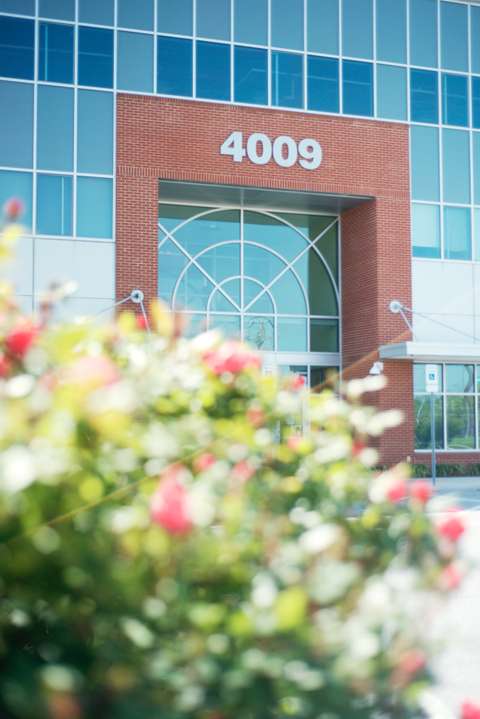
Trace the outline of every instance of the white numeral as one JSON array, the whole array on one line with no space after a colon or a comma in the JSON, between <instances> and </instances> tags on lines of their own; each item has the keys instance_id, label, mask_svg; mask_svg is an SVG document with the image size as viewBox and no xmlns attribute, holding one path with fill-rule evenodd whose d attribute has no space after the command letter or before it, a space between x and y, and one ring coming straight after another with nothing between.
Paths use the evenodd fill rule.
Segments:
<instances>
[{"instance_id":1,"label":"white numeral","mask_svg":"<svg viewBox=\"0 0 480 719\"><path fill-rule=\"evenodd\" d=\"M299 144L299 153L301 157L299 163L304 169L313 170L318 168L322 161L323 153L320 144L315 139L302 139Z\"/></svg>"},{"instance_id":2,"label":"white numeral","mask_svg":"<svg viewBox=\"0 0 480 719\"><path fill-rule=\"evenodd\" d=\"M245 149L243 147L243 134L238 131L234 131L224 142L221 147L220 151L222 155L229 155L233 157L234 162L241 163L246 153Z\"/></svg>"},{"instance_id":3,"label":"white numeral","mask_svg":"<svg viewBox=\"0 0 480 719\"><path fill-rule=\"evenodd\" d=\"M270 139L265 134L259 133L253 133L249 138L247 144L247 153L248 157L253 164L263 165L268 163L272 156L272 144ZM259 144L261 148L260 153L258 153L258 148Z\"/></svg>"},{"instance_id":4,"label":"white numeral","mask_svg":"<svg viewBox=\"0 0 480 719\"><path fill-rule=\"evenodd\" d=\"M273 156L276 163L282 167L291 167L297 162L298 154L297 146L294 140L288 136L280 136L275 139L273 146ZM286 149L286 155L284 155L284 149Z\"/></svg>"}]
</instances>

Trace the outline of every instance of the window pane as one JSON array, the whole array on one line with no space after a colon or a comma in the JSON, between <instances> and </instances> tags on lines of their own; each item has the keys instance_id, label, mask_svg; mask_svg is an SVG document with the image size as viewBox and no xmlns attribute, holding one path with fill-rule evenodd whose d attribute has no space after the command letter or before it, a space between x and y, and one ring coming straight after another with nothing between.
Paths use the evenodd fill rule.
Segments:
<instances>
[{"instance_id":1,"label":"window pane","mask_svg":"<svg viewBox=\"0 0 480 719\"><path fill-rule=\"evenodd\" d=\"M0 209L4 205L6 201L12 198L18 198L23 202L25 211L21 219L22 224L28 228L32 228L32 174L27 172L21 172L0 170Z\"/></svg>"},{"instance_id":2,"label":"window pane","mask_svg":"<svg viewBox=\"0 0 480 719\"><path fill-rule=\"evenodd\" d=\"M32 167L33 153L33 85L30 84L0 81L0 108L15 108L15 112L0 111L0 165L16 167Z\"/></svg>"},{"instance_id":3,"label":"window pane","mask_svg":"<svg viewBox=\"0 0 480 719\"><path fill-rule=\"evenodd\" d=\"M230 45L204 42L199 41L197 44L197 72L196 76L197 84L197 97L201 98L221 100L230 100Z\"/></svg>"},{"instance_id":4,"label":"window pane","mask_svg":"<svg viewBox=\"0 0 480 719\"><path fill-rule=\"evenodd\" d=\"M101 178L77 177L77 235L81 237L112 238L112 180Z\"/></svg>"},{"instance_id":5,"label":"window pane","mask_svg":"<svg viewBox=\"0 0 480 719\"><path fill-rule=\"evenodd\" d=\"M303 81L302 74L303 56L299 55L282 52L272 52L272 104L276 106L295 107L299 108L303 106Z\"/></svg>"},{"instance_id":6,"label":"window pane","mask_svg":"<svg viewBox=\"0 0 480 719\"><path fill-rule=\"evenodd\" d=\"M437 128L433 128L421 126L412 126L410 130L412 195L414 199L423 200L439 200L439 136Z\"/></svg>"},{"instance_id":7,"label":"window pane","mask_svg":"<svg viewBox=\"0 0 480 719\"><path fill-rule=\"evenodd\" d=\"M440 228L439 207L435 205L412 204L412 234L413 256L417 257L440 258Z\"/></svg>"},{"instance_id":8,"label":"window pane","mask_svg":"<svg viewBox=\"0 0 480 719\"><path fill-rule=\"evenodd\" d=\"M442 74L442 109L443 123L449 125L468 126L468 101L467 80L467 76Z\"/></svg>"},{"instance_id":9,"label":"window pane","mask_svg":"<svg viewBox=\"0 0 480 719\"><path fill-rule=\"evenodd\" d=\"M431 449L432 445L431 436L431 399L429 395L417 395L414 401L415 423L415 449ZM434 402L435 422L435 446L440 449L444 449L443 424L443 402L442 397L435 396Z\"/></svg>"},{"instance_id":10,"label":"window pane","mask_svg":"<svg viewBox=\"0 0 480 719\"><path fill-rule=\"evenodd\" d=\"M153 36L139 33L118 32L117 41L117 85L119 89L143 92L153 92Z\"/></svg>"},{"instance_id":11,"label":"window pane","mask_svg":"<svg viewBox=\"0 0 480 719\"><path fill-rule=\"evenodd\" d=\"M18 14L35 15L35 0L0 0L0 11L5 12L17 13Z\"/></svg>"},{"instance_id":12,"label":"window pane","mask_svg":"<svg viewBox=\"0 0 480 719\"><path fill-rule=\"evenodd\" d=\"M443 68L462 71L468 71L468 8L465 4L446 2L440 2L441 22L441 64Z\"/></svg>"},{"instance_id":13,"label":"window pane","mask_svg":"<svg viewBox=\"0 0 480 719\"><path fill-rule=\"evenodd\" d=\"M414 387L414 393L425 393L426 391L425 374L427 365L424 363L416 363L413 365L414 375L413 373ZM434 365L437 369L439 381L439 391L443 392L443 387L442 366L443 365L439 364Z\"/></svg>"},{"instance_id":14,"label":"window pane","mask_svg":"<svg viewBox=\"0 0 480 719\"><path fill-rule=\"evenodd\" d=\"M303 15L303 0L271 0L271 43L273 46L297 50L303 50L304 46L304 36L303 32L304 28Z\"/></svg>"},{"instance_id":15,"label":"window pane","mask_svg":"<svg viewBox=\"0 0 480 719\"><path fill-rule=\"evenodd\" d=\"M159 32L188 35L193 35L193 21L192 0L176 0L173 2L170 0L157 0L157 28ZM130 0L125 1L130 3Z\"/></svg>"},{"instance_id":16,"label":"window pane","mask_svg":"<svg viewBox=\"0 0 480 719\"><path fill-rule=\"evenodd\" d=\"M245 43L266 45L268 41L268 11L267 0L235 0L234 33L235 41Z\"/></svg>"},{"instance_id":17,"label":"window pane","mask_svg":"<svg viewBox=\"0 0 480 719\"><path fill-rule=\"evenodd\" d=\"M39 174L37 178L37 234L72 236L72 177L68 176Z\"/></svg>"},{"instance_id":18,"label":"window pane","mask_svg":"<svg viewBox=\"0 0 480 719\"><path fill-rule=\"evenodd\" d=\"M480 133L475 133L475 131L472 135L473 148L474 178L474 203L480 205Z\"/></svg>"},{"instance_id":19,"label":"window pane","mask_svg":"<svg viewBox=\"0 0 480 719\"><path fill-rule=\"evenodd\" d=\"M73 170L73 90L65 88L39 85L38 90L37 131L37 164L40 169L57 170Z\"/></svg>"},{"instance_id":20,"label":"window pane","mask_svg":"<svg viewBox=\"0 0 480 719\"><path fill-rule=\"evenodd\" d=\"M352 57L369 58L373 58L373 29L372 0L343 0L342 29L343 27L343 55Z\"/></svg>"},{"instance_id":21,"label":"window pane","mask_svg":"<svg viewBox=\"0 0 480 719\"><path fill-rule=\"evenodd\" d=\"M369 116L373 115L373 75L372 64L353 61L343 61L343 113L349 114Z\"/></svg>"},{"instance_id":22,"label":"window pane","mask_svg":"<svg viewBox=\"0 0 480 719\"><path fill-rule=\"evenodd\" d=\"M0 19L0 76L24 79L33 79L34 75L34 21L3 16Z\"/></svg>"},{"instance_id":23,"label":"window pane","mask_svg":"<svg viewBox=\"0 0 480 719\"><path fill-rule=\"evenodd\" d=\"M80 27L79 32L78 83L81 85L110 88L113 86L113 31L105 29Z\"/></svg>"},{"instance_id":24,"label":"window pane","mask_svg":"<svg viewBox=\"0 0 480 719\"><path fill-rule=\"evenodd\" d=\"M443 180L444 202L463 203L470 203L470 169L469 136L468 132L457 130L442 130L443 144Z\"/></svg>"},{"instance_id":25,"label":"window pane","mask_svg":"<svg viewBox=\"0 0 480 719\"><path fill-rule=\"evenodd\" d=\"M158 38L157 57L157 93L185 96L192 96L192 41L183 39L159 36Z\"/></svg>"},{"instance_id":26,"label":"window pane","mask_svg":"<svg viewBox=\"0 0 480 719\"><path fill-rule=\"evenodd\" d=\"M307 338L307 319L278 317L277 323L278 327L278 351L308 351Z\"/></svg>"},{"instance_id":27,"label":"window pane","mask_svg":"<svg viewBox=\"0 0 480 719\"><path fill-rule=\"evenodd\" d=\"M338 321L334 320L312 319L310 321L310 351L333 352L338 352L339 348L338 333Z\"/></svg>"},{"instance_id":28,"label":"window pane","mask_svg":"<svg viewBox=\"0 0 480 719\"><path fill-rule=\"evenodd\" d=\"M438 124L438 76L436 72L420 70L411 70L410 78L411 80L411 121Z\"/></svg>"},{"instance_id":29,"label":"window pane","mask_svg":"<svg viewBox=\"0 0 480 719\"><path fill-rule=\"evenodd\" d=\"M308 108L314 110L328 112L339 112L339 61L331 58L324 58L316 56L308 56L307 60L308 64Z\"/></svg>"},{"instance_id":30,"label":"window pane","mask_svg":"<svg viewBox=\"0 0 480 719\"><path fill-rule=\"evenodd\" d=\"M73 83L73 59L74 31L73 26L50 23L40 23L39 68L38 67L39 80L64 83Z\"/></svg>"},{"instance_id":31,"label":"window pane","mask_svg":"<svg viewBox=\"0 0 480 719\"><path fill-rule=\"evenodd\" d=\"M411 64L429 67L436 67L438 63L437 52L438 43L437 32L437 0L410 0L410 60Z\"/></svg>"},{"instance_id":32,"label":"window pane","mask_svg":"<svg viewBox=\"0 0 480 719\"><path fill-rule=\"evenodd\" d=\"M385 65L377 64L377 111L378 117L397 120L407 120L407 82L406 69L389 65Z\"/></svg>"},{"instance_id":33,"label":"window pane","mask_svg":"<svg viewBox=\"0 0 480 719\"><path fill-rule=\"evenodd\" d=\"M470 6L471 16L471 72L480 73L480 8L472 5Z\"/></svg>"},{"instance_id":34,"label":"window pane","mask_svg":"<svg viewBox=\"0 0 480 719\"><path fill-rule=\"evenodd\" d=\"M111 174L113 165L113 94L109 93L86 90L78 90L78 107L77 168L79 172L87 172L103 174Z\"/></svg>"},{"instance_id":35,"label":"window pane","mask_svg":"<svg viewBox=\"0 0 480 719\"><path fill-rule=\"evenodd\" d=\"M332 54L339 54L339 0L307 0L308 4L307 37L308 51Z\"/></svg>"},{"instance_id":36,"label":"window pane","mask_svg":"<svg viewBox=\"0 0 480 719\"><path fill-rule=\"evenodd\" d=\"M446 389L447 393L474 393L474 365L454 364L448 364L446 367Z\"/></svg>"},{"instance_id":37,"label":"window pane","mask_svg":"<svg viewBox=\"0 0 480 719\"><path fill-rule=\"evenodd\" d=\"M246 315L244 322L244 337L245 341L254 346L257 350L275 350L275 320L273 317L257 316L252 316ZM214 326L218 327L218 321L210 322L210 326ZM217 318L211 318L211 320L217 320Z\"/></svg>"},{"instance_id":38,"label":"window pane","mask_svg":"<svg viewBox=\"0 0 480 719\"><path fill-rule=\"evenodd\" d=\"M376 0L377 4L376 9L376 19L377 59L393 62L406 63L406 0Z\"/></svg>"},{"instance_id":39,"label":"window pane","mask_svg":"<svg viewBox=\"0 0 480 719\"><path fill-rule=\"evenodd\" d=\"M104 25L114 25L114 0L101 0L101 3L97 0L79 0L79 22ZM135 6L138 6L138 0L135 1Z\"/></svg>"},{"instance_id":40,"label":"window pane","mask_svg":"<svg viewBox=\"0 0 480 719\"><path fill-rule=\"evenodd\" d=\"M154 4L154 0L137 0L133 4L131 0L117 0L118 6L117 12L118 16L117 25L121 27L136 29L149 30L153 30ZM179 4L175 2L175 9Z\"/></svg>"},{"instance_id":41,"label":"window pane","mask_svg":"<svg viewBox=\"0 0 480 719\"><path fill-rule=\"evenodd\" d=\"M471 243L470 208L448 207L444 207L444 251L446 259L467 260L471 260Z\"/></svg>"},{"instance_id":42,"label":"window pane","mask_svg":"<svg viewBox=\"0 0 480 719\"><path fill-rule=\"evenodd\" d=\"M469 449L475 447L475 416L474 397L451 396L447 396L447 447L450 449Z\"/></svg>"},{"instance_id":43,"label":"window pane","mask_svg":"<svg viewBox=\"0 0 480 719\"><path fill-rule=\"evenodd\" d=\"M474 246L475 255L474 258L478 262L480 259L480 210L475 208L474 213Z\"/></svg>"},{"instance_id":44,"label":"window pane","mask_svg":"<svg viewBox=\"0 0 480 719\"><path fill-rule=\"evenodd\" d=\"M474 128L480 128L480 78L472 77L472 122Z\"/></svg>"},{"instance_id":45,"label":"window pane","mask_svg":"<svg viewBox=\"0 0 480 719\"><path fill-rule=\"evenodd\" d=\"M75 0L39 0L39 13L40 17L75 21Z\"/></svg>"},{"instance_id":46,"label":"window pane","mask_svg":"<svg viewBox=\"0 0 480 719\"><path fill-rule=\"evenodd\" d=\"M268 104L267 59L267 51L259 49L239 47L235 47L235 101L257 104Z\"/></svg>"},{"instance_id":47,"label":"window pane","mask_svg":"<svg viewBox=\"0 0 480 719\"><path fill-rule=\"evenodd\" d=\"M230 39L230 0L197 0L196 12L197 30L197 35L202 37L226 40Z\"/></svg>"}]
</instances>

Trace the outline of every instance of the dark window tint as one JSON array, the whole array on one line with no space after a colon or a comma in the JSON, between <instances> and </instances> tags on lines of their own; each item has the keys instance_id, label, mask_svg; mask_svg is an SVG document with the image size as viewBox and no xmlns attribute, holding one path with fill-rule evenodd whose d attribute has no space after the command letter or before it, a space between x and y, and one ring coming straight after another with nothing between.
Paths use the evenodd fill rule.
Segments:
<instances>
[{"instance_id":1,"label":"dark window tint","mask_svg":"<svg viewBox=\"0 0 480 719\"><path fill-rule=\"evenodd\" d=\"M411 120L415 122L438 123L438 77L436 72L420 70L411 70L410 81L411 79Z\"/></svg>"},{"instance_id":2,"label":"dark window tint","mask_svg":"<svg viewBox=\"0 0 480 719\"><path fill-rule=\"evenodd\" d=\"M472 105L473 123L473 127L480 128L480 77L472 77Z\"/></svg>"},{"instance_id":3,"label":"dark window tint","mask_svg":"<svg viewBox=\"0 0 480 719\"><path fill-rule=\"evenodd\" d=\"M303 56L284 52L272 52L272 104L278 106L301 108L303 104L303 81L302 74Z\"/></svg>"},{"instance_id":4,"label":"dark window tint","mask_svg":"<svg viewBox=\"0 0 480 719\"><path fill-rule=\"evenodd\" d=\"M39 80L52 82L73 83L73 51L74 35L73 26L50 23L40 23L40 29L39 52Z\"/></svg>"},{"instance_id":5,"label":"dark window tint","mask_svg":"<svg viewBox=\"0 0 480 719\"><path fill-rule=\"evenodd\" d=\"M184 39L161 36L158 39L157 68L157 93L185 96L192 96L192 41Z\"/></svg>"},{"instance_id":6,"label":"dark window tint","mask_svg":"<svg viewBox=\"0 0 480 719\"><path fill-rule=\"evenodd\" d=\"M0 76L24 79L33 79L34 73L34 21L30 20L6 17L0 17Z\"/></svg>"},{"instance_id":7,"label":"dark window tint","mask_svg":"<svg viewBox=\"0 0 480 719\"><path fill-rule=\"evenodd\" d=\"M468 126L468 105L467 76L444 74L442 76L442 107L443 123L449 125Z\"/></svg>"},{"instance_id":8,"label":"dark window tint","mask_svg":"<svg viewBox=\"0 0 480 719\"><path fill-rule=\"evenodd\" d=\"M79 27L79 34L78 84L82 85L111 88L113 85L113 31L105 29Z\"/></svg>"},{"instance_id":9,"label":"dark window tint","mask_svg":"<svg viewBox=\"0 0 480 719\"><path fill-rule=\"evenodd\" d=\"M350 114L368 116L373 115L373 69L371 63L367 63L354 61L343 61L343 113Z\"/></svg>"},{"instance_id":10,"label":"dark window tint","mask_svg":"<svg viewBox=\"0 0 480 719\"><path fill-rule=\"evenodd\" d=\"M267 52L260 49L241 47L235 47L235 101L263 105L268 104Z\"/></svg>"},{"instance_id":11,"label":"dark window tint","mask_svg":"<svg viewBox=\"0 0 480 719\"><path fill-rule=\"evenodd\" d=\"M329 58L324 58L316 56L308 56L307 62L308 72L308 108L312 110L331 112L339 112L339 65L338 60Z\"/></svg>"},{"instance_id":12,"label":"dark window tint","mask_svg":"<svg viewBox=\"0 0 480 719\"><path fill-rule=\"evenodd\" d=\"M196 50L197 70L196 78L197 86L197 97L201 98L221 100L230 100L230 45L204 42L198 42Z\"/></svg>"}]
</instances>

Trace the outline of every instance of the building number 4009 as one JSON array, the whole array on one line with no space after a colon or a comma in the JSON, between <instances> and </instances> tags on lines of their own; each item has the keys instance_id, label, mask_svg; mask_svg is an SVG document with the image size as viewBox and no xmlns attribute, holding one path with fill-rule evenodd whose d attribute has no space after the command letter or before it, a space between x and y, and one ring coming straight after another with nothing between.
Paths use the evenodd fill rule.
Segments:
<instances>
[{"instance_id":1,"label":"building number 4009","mask_svg":"<svg viewBox=\"0 0 480 719\"><path fill-rule=\"evenodd\" d=\"M322 149L318 141L308 138L300 140L297 144L290 136L279 136L272 141L268 136L262 133L254 133L249 136L245 148L243 144L243 133L239 131L233 131L222 144L220 150L220 154L232 156L234 162L241 163L246 155L252 163L259 165L265 165L273 159L276 164L284 168L292 167L298 162L303 169L314 170L320 166L323 156Z\"/></svg>"}]
</instances>

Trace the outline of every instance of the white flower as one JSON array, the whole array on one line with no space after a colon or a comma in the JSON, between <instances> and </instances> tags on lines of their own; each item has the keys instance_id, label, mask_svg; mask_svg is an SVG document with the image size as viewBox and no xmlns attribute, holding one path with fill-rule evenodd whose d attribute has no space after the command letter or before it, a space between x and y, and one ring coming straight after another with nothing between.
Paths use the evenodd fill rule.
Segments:
<instances>
[{"instance_id":1,"label":"white flower","mask_svg":"<svg viewBox=\"0 0 480 719\"><path fill-rule=\"evenodd\" d=\"M19 398L27 396L33 389L35 382L34 378L30 375L25 374L19 375L7 381L5 388L5 394L12 398Z\"/></svg>"},{"instance_id":2,"label":"white flower","mask_svg":"<svg viewBox=\"0 0 480 719\"><path fill-rule=\"evenodd\" d=\"M266 609L271 607L275 601L278 593L277 586L270 575L263 573L257 575L253 580L252 603L259 609Z\"/></svg>"},{"instance_id":3,"label":"white flower","mask_svg":"<svg viewBox=\"0 0 480 719\"><path fill-rule=\"evenodd\" d=\"M36 478L35 466L32 454L29 450L21 446L13 446L3 452L0 456L0 489L10 493L14 493L22 490L29 486Z\"/></svg>"},{"instance_id":4,"label":"white flower","mask_svg":"<svg viewBox=\"0 0 480 719\"><path fill-rule=\"evenodd\" d=\"M313 554L321 552L334 544L339 538L341 533L339 528L335 525L331 524L323 524L307 531L301 535L299 541L302 548L308 553Z\"/></svg>"},{"instance_id":5,"label":"white flower","mask_svg":"<svg viewBox=\"0 0 480 719\"><path fill-rule=\"evenodd\" d=\"M384 375L372 376L374 375L359 379L355 379L348 382L346 386L346 393L349 398L354 399L361 397L363 393L378 391L384 388L387 384L387 379Z\"/></svg>"},{"instance_id":6,"label":"white flower","mask_svg":"<svg viewBox=\"0 0 480 719\"><path fill-rule=\"evenodd\" d=\"M387 429L398 426L404 421L404 414L399 410L389 410L387 411L373 415L366 424L365 431L372 436L379 436Z\"/></svg>"}]
</instances>

